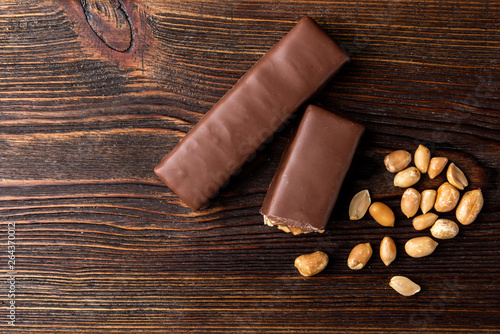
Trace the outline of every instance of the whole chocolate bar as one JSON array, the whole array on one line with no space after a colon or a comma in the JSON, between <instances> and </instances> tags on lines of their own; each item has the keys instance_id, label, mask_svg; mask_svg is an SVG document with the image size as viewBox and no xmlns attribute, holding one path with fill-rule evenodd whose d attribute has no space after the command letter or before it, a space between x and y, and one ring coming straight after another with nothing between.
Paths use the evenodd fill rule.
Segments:
<instances>
[{"instance_id":1,"label":"whole chocolate bar","mask_svg":"<svg viewBox=\"0 0 500 334\"><path fill-rule=\"evenodd\" d=\"M310 104L306 110L296 130L292 135L282 156L280 163L272 180L260 211L264 218L264 222L269 225L275 225L287 232L298 234L305 232L323 232L329 219L345 176L349 168L360 139L364 131L364 126L319 107Z\"/></svg>"},{"instance_id":2,"label":"whole chocolate bar","mask_svg":"<svg viewBox=\"0 0 500 334\"><path fill-rule=\"evenodd\" d=\"M210 111L206 113L198 123L161 162L155 169L156 175L171 189L193 210L197 210L225 184L233 173L237 171L259 147L271 137L301 105L325 85L328 80L350 59L333 40L309 17L300 20L296 26L261 58Z\"/></svg>"}]
</instances>

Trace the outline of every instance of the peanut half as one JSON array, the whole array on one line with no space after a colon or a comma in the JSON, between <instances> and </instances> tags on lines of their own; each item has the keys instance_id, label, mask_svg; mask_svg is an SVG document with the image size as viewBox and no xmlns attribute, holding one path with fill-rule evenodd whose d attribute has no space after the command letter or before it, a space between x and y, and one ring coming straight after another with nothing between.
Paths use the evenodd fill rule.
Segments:
<instances>
[{"instance_id":1,"label":"peanut half","mask_svg":"<svg viewBox=\"0 0 500 334\"><path fill-rule=\"evenodd\" d=\"M408 255L415 258L424 257L429 255L433 253L436 248L438 243L431 238L426 236L422 236L424 237L419 237L413 238L407 241L405 245L405 250Z\"/></svg>"},{"instance_id":2,"label":"peanut half","mask_svg":"<svg viewBox=\"0 0 500 334\"><path fill-rule=\"evenodd\" d=\"M427 228L431 226L435 223L438 218L438 215L434 213L429 212L418 216L414 218L412 222L413 226L416 230L422 230Z\"/></svg>"},{"instance_id":3,"label":"peanut half","mask_svg":"<svg viewBox=\"0 0 500 334\"><path fill-rule=\"evenodd\" d=\"M407 216L407 218L413 217L417 212L419 208L421 201L421 195L416 189L412 188L407 188L409 189L406 189L402 196L401 202L400 204L402 212Z\"/></svg>"},{"instance_id":4,"label":"peanut half","mask_svg":"<svg viewBox=\"0 0 500 334\"><path fill-rule=\"evenodd\" d=\"M396 291L400 294L404 296L411 296L417 293L421 290L420 286L404 276L394 276L390 281L389 285Z\"/></svg>"},{"instance_id":5,"label":"peanut half","mask_svg":"<svg viewBox=\"0 0 500 334\"><path fill-rule=\"evenodd\" d=\"M437 190L436 200L434 206L435 210L439 212L448 212L452 210L456 207L460 197L460 193L454 186L447 182L444 182Z\"/></svg>"},{"instance_id":6,"label":"peanut half","mask_svg":"<svg viewBox=\"0 0 500 334\"><path fill-rule=\"evenodd\" d=\"M372 248L369 242L356 245L351 251L347 263L349 268L354 270L358 270L363 268L367 263L371 257L373 252Z\"/></svg>"},{"instance_id":7,"label":"peanut half","mask_svg":"<svg viewBox=\"0 0 500 334\"><path fill-rule=\"evenodd\" d=\"M424 214L430 211L434 206L436 198L437 193L436 190L432 189L429 189L422 191L421 196L420 208L422 212Z\"/></svg>"},{"instance_id":8,"label":"peanut half","mask_svg":"<svg viewBox=\"0 0 500 334\"><path fill-rule=\"evenodd\" d=\"M451 163L448 168L446 174L448 182L452 185L458 189L462 190L466 187L468 186L468 181L466 177L462 171L453 163Z\"/></svg>"},{"instance_id":9,"label":"peanut half","mask_svg":"<svg viewBox=\"0 0 500 334\"><path fill-rule=\"evenodd\" d=\"M469 191L464 194L457 207L456 213L456 217L459 222L463 225L468 225L472 223L476 219L482 208L484 204L484 199L480 188L475 190Z\"/></svg>"},{"instance_id":10,"label":"peanut half","mask_svg":"<svg viewBox=\"0 0 500 334\"><path fill-rule=\"evenodd\" d=\"M430 150L426 147L422 145L419 145L414 155L414 161L415 165L419 170L422 173L426 173L430 162L431 156Z\"/></svg>"},{"instance_id":11,"label":"peanut half","mask_svg":"<svg viewBox=\"0 0 500 334\"><path fill-rule=\"evenodd\" d=\"M388 227L393 227L395 222L395 216L393 211L385 204L381 202L374 202L369 208L370 215L377 221L380 225Z\"/></svg>"},{"instance_id":12,"label":"peanut half","mask_svg":"<svg viewBox=\"0 0 500 334\"><path fill-rule=\"evenodd\" d=\"M397 173L394 178L394 186L403 188L407 188L413 185L419 181L421 176L420 171L415 167L409 167L405 169L404 170Z\"/></svg>"},{"instance_id":13,"label":"peanut half","mask_svg":"<svg viewBox=\"0 0 500 334\"><path fill-rule=\"evenodd\" d=\"M385 265L388 266L395 260L397 253L397 249L394 241L391 237L385 236L382 240L380 244L380 252L379 250L381 260L382 260Z\"/></svg>"},{"instance_id":14,"label":"peanut half","mask_svg":"<svg viewBox=\"0 0 500 334\"><path fill-rule=\"evenodd\" d=\"M327 254L321 251L315 251L317 252L302 255L296 258L294 263L295 267L299 270L300 274L304 276L312 276L317 274L326 268L329 261L329 258Z\"/></svg>"},{"instance_id":15,"label":"peanut half","mask_svg":"<svg viewBox=\"0 0 500 334\"><path fill-rule=\"evenodd\" d=\"M449 239L453 238L457 235L459 231L459 227L458 226L454 221L447 219L438 219L434 224L430 230L432 236L438 239Z\"/></svg>"},{"instance_id":16,"label":"peanut half","mask_svg":"<svg viewBox=\"0 0 500 334\"><path fill-rule=\"evenodd\" d=\"M444 157L433 157L430 161L427 173L430 178L433 179L437 176L443 171L445 167L448 162L448 158Z\"/></svg>"},{"instance_id":17,"label":"peanut half","mask_svg":"<svg viewBox=\"0 0 500 334\"><path fill-rule=\"evenodd\" d=\"M349 208L349 214L350 220L358 220L364 217L371 203L371 198L368 190L362 190L355 195L352 199Z\"/></svg>"},{"instance_id":18,"label":"peanut half","mask_svg":"<svg viewBox=\"0 0 500 334\"><path fill-rule=\"evenodd\" d=\"M406 168L411 161L412 157L410 153L404 150L396 150L387 155L384 159L384 163L385 165L387 170L392 173L396 173L401 171Z\"/></svg>"}]
</instances>

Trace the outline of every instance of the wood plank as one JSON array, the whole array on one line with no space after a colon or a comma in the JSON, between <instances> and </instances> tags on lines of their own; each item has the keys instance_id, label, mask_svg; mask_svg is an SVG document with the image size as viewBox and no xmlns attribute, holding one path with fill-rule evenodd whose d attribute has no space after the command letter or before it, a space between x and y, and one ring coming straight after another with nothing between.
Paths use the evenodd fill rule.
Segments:
<instances>
[{"instance_id":1,"label":"wood plank","mask_svg":"<svg viewBox=\"0 0 500 334\"><path fill-rule=\"evenodd\" d=\"M12 0L0 2L0 223L3 231L0 252L2 277L8 278L8 227L15 223L15 326L9 326L9 284L0 285L0 327L2 332L218 333L241 332L285 333L384 332L498 332L500 304L498 245L500 238L500 90L500 30L498 26L500 7L495 1L396 1L372 0L360 2L326 1L145 1ZM249 162L205 209L193 213L154 176L153 168L213 104L272 46L304 15L311 15L353 58L313 101L322 106L346 112L367 127L325 233L321 235L292 236L263 225L259 210L295 119ZM466 173L471 189L482 188L486 203L476 223L462 227L456 239L442 241L432 256L414 260L403 252L405 240L428 232L416 232L398 207L403 190L392 186L392 178L383 165L383 157L394 149L414 150L424 142L435 156L446 156ZM369 216L358 222L348 221L347 209L351 197L361 189L369 189L373 199L386 202L396 212L396 228L379 227ZM325 271L312 278L301 277L292 265L296 255L323 249L332 259ZM371 242L376 254L362 271L350 271L345 263L352 247L360 242ZM422 292L408 299L398 295L387 285L393 275L405 275L422 285ZM386 234L396 239L399 255L388 268L378 258L378 244ZM94 15L104 15L121 33L116 36L98 20L88 20L91 4ZM437 188L445 179L443 174L434 180L423 177L416 189Z\"/></svg>"}]
</instances>

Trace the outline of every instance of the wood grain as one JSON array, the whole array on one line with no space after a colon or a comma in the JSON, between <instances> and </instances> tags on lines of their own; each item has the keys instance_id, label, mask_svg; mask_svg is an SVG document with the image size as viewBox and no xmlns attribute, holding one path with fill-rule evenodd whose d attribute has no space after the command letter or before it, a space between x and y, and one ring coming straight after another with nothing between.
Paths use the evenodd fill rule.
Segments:
<instances>
[{"instance_id":1,"label":"wood grain","mask_svg":"<svg viewBox=\"0 0 500 334\"><path fill-rule=\"evenodd\" d=\"M111 5L117 20L91 19L79 0L18 1L0 2L0 221L2 228L0 256L2 277L8 277L7 224L16 223L16 327L8 326L7 284L0 285L0 331L10 333L76 332L81 333L200 333L259 332L263 333L406 332L499 332L500 290L499 242L500 238L500 63L499 3L494 1L394 1L372 0L360 2L322 1L86 1L82 4ZM263 225L259 209L295 119L250 161L205 209L193 213L153 174L153 168L212 105L272 46L304 15L310 15L349 52L352 60L314 100L316 104L348 113L367 127L324 235L292 236ZM383 166L383 156L395 149L415 150L419 143L427 144L434 156L446 156L467 174L471 189L482 188L486 203L476 223L462 227L456 239L441 241L434 255L415 260L403 253L404 241L427 232L416 232L398 208L403 190L392 187L392 176ZM347 211L350 198L361 189L369 189L373 199L386 202L396 213L396 228L383 228L368 217L359 222L349 222ZM292 265L296 255L323 249L332 258L328 268L316 277L302 278ZM359 242L371 242L376 253L362 271L350 271L345 262L352 247ZM422 286L420 294L407 298L397 295L387 284L393 275L406 275ZM385 234L395 238L399 257L387 268L378 257L378 244ZM436 188L445 180L443 175L433 180L423 177L416 189Z\"/></svg>"}]
</instances>

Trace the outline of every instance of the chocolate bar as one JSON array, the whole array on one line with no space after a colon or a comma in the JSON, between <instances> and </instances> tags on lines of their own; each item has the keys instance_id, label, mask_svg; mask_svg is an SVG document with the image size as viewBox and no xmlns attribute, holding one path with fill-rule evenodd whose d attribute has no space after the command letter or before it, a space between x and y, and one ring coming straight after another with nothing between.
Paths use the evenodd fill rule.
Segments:
<instances>
[{"instance_id":1,"label":"chocolate bar","mask_svg":"<svg viewBox=\"0 0 500 334\"><path fill-rule=\"evenodd\" d=\"M275 225L284 231L296 234L311 232L323 232L333 209L340 189L364 130L364 126L319 107L309 104L295 132L291 135L276 172L271 182L260 212L264 217L265 225Z\"/></svg>"},{"instance_id":2,"label":"chocolate bar","mask_svg":"<svg viewBox=\"0 0 500 334\"><path fill-rule=\"evenodd\" d=\"M289 118L297 109L322 88L325 84L349 59L339 46L319 27L313 19L307 17L300 20L296 26L274 46L214 105L168 155L155 167L155 172L164 183L177 194L179 198L193 210L197 210L213 196L262 144L266 142Z\"/></svg>"}]
</instances>

